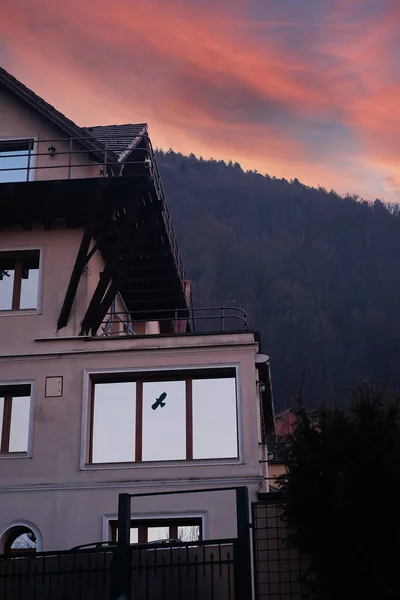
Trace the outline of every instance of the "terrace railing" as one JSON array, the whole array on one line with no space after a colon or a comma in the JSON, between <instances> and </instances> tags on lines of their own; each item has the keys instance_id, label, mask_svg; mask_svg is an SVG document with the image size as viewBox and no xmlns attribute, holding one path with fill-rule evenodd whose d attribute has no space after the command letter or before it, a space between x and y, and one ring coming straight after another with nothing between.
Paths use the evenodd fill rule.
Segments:
<instances>
[{"instance_id":1,"label":"terrace railing","mask_svg":"<svg viewBox=\"0 0 400 600\"><path fill-rule=\"evenodd\" d=\"M221 307L170 309L152 311L138 311L134 313L122 312L110 312L99 327L97 337L124 337L137 335L138 324L154 321L159 322L162 331L162 324L167 323L172 334L185 333L220 333L232 331L248 331L248 325L247 314L243 309L235 307Z\"/></svg>"}]
</instances>

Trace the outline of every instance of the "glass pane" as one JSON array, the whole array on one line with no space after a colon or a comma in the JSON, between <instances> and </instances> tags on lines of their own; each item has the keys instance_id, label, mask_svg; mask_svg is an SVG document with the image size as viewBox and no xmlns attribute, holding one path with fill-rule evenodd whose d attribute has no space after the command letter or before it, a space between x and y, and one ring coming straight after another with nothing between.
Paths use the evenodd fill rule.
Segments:
<instances>
[{"instance_id":1,"label":"glass pane","mask_svg":"<svg viewBox=\"0 0 400 600\"><path fill-rule=\"evenodd\" d=\"M235 378L221 378L217 379L209 379L193 380L193 458L228 458L237 457L238 453L237 436L236 391Z\"/></svg>"},{"instance_id":2,"label":"glass pane","mask_svg":"<svg viewBox=\"0 0 400 600\"><path fill-rule=\"evenodd\" d=\"M131 528L130 531L130 543L138 543L138 528Z\"/></svg>"},{"instance_id":3,"label":"glass pane","mask_svg":"<svg viewBox=\"0 0 400 600\"><path fill-rule=\"evenodd\" d=\"M32 531L28 533L23 533L16 537L11 544L11 549L16 550L22 550L35 549L37 548L37 544L35 536Z\"/></svg>"},{"instance_id":4,"label":"glass pane","mask_svg":"<svg viewBox=\"0 0 400 600\"><path fill-rule=\"evenodd\" d=\"M21 282L21 286L20 309L36 309L37 307L38 292L39 276L39 269L29 269L27 278L22 278Z\"/></svg>"},{"instance_id":5,"label":"glass pane","mask_svg":"<svg viewBox=\"0 0 400 600\"><path fill-rule=\"evenodd\" d=\"M170 537L169 527L162 526L160 527L148 527L147 529L148 537L147 541L149 542L169 539Z\"/></svg>"},{"instance_id":6,"label":"glass pane","mask_svg":"<svg viewBox=\"0 0 400 600\"><path fill-rule=\"evenodd\" d=\"M10 439L9 442L9 452L27 452L28 448L29 427L30 407L30 396L20 396L12 398L11 413Z\"/></svg>"},{"instance_id":7,"label":"glass pane","mask_svg":"<svg viewBox=\"0 0 400 600\"><path fill-rule=\"evenodd\" d=\"M29 152L26 150L20 150L18 151L14 150L9 152L0 152L0 182L10 182L27 181L28 156ZM8 169L19 169L17 170L6 170Z\"/></svg>"},{"instance_id":8,"label":"glass pane","mask_svg":"<svg viewBox=\"0 0 400 600\"><path fill-rule=\"evenodd\" d=\"M147 382L143 384L143 428L142 461L177 460L186 458L186 407L185 392L186 386L184 381L169 381L165 382Z\"/></svg>"},{"instance_id":9,"label":"glass pane","mask_svg":"<svg viewBox=\"0 0 400 600\"><path fill-rule=\"evenodd\" d=\"M186 525L184 526L178 526L178 539L183 542L196 541L200 540L200 525Z\"/></svg>"},{"instance_id":10,"label":"glass pane","mask_svg":"<svg viewBox=\"0 0 400 600\"><path fill-rule=\"evenodd\" d=\"M118 462L133 462L135 458L135 435L136 413L136 382L117 382L114 383L95 384L94 399L93 432L92 455L92 463Z\"/></svg>"},{"instance_id":11,"label":"glass pane","mask_svg":"<svg viewBox=\"0 0 400 600\"><path fill-rule=\"evenodd\" d=\"M0 310L10 310L12 307L13 288L14 282L14 275L15 271L8 269L4 269L0 267Z\"/></svg>"},{"instance_id":12,"label":"glass pane","mask_svg":"<svg viewBox=\"0 0 400 600\"><path fill-rule=\"evenodd\" d=\"M2 431L3 419L4 401L4 397L1 397L0 395L0 444L1 442Z\"/></svg>"}]
</instances>

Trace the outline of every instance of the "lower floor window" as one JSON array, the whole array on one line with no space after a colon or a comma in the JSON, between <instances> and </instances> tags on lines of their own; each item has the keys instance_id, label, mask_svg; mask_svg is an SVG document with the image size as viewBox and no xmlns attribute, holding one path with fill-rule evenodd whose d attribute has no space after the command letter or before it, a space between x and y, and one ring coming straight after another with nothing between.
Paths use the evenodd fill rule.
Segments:
<instances>
[{"instance_id":1,"label":"lower floor window","mask_svg":"<svg viewBox=\"0 0 400 600\"><path fill-rule=\"evenodd\" d=\"M183 542L193 542L202 540L202 526L201 519L181 519L173 520L167 519L165 520L145 520L131 521L130 540L132 544L142 544L166 540L175 540ZM111 541L118 541L118 525L117 521L110 522L111 530Z\"/></svg>"},{"instance_id":2,"label":"lower floor window","mask_svg":"<svg viewBox=\"0 0 400 600\"><path fill-rule=\"evenodd\" d=\"M24 453L28 452L29 431L31 404L31 386L29 385L16 385L4 386L0 385L0 453Z\"/></svg>"}]
</instances>

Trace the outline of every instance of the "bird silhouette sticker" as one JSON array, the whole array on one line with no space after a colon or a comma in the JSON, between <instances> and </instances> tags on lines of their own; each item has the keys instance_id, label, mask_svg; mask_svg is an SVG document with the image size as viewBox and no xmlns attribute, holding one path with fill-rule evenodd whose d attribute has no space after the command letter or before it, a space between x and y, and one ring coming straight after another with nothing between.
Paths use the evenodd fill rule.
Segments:
<instances>
[{"instance_id":1,"label":"bird silhouette sticker","mask_svg":"<svg viewBox=\"0 0 400 600\"><path fill-rule=\"evenodd\" d=\"M163 392L152 406L151 408L154 410L155 410L160 406L161 408L165 406L165 402L164 401L167 396L167 392Z\"/></svg>"}]
</instances>

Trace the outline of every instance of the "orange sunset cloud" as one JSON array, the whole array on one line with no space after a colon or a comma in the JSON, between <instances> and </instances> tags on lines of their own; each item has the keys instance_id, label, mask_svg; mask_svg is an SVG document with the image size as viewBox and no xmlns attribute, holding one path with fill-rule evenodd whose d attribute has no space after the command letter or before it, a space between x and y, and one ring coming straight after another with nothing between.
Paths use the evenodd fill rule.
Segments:
<instances>
[{"instance_id":1,"label":"orange sunset cloud","mask_svg":"<svg viewBox=\"0 0 400 600\"><path fill-rule=\"evenodd\" d=\"M400 4L395 0L310 2L239 0L116 0L112 6L105 0L70 1L62 4L47 0L3 0L0 52L2 66L79 124L85 125L147 121L155 145L183 152L239 162L246 168L289 179L296 177L310 185L322 185L342 193L357 193L371 199L399 200L400 124L397 108L400 102L400 74L398 68L399 43L396 29L400 16Z\"/></svg>"}]
</instances>

